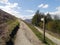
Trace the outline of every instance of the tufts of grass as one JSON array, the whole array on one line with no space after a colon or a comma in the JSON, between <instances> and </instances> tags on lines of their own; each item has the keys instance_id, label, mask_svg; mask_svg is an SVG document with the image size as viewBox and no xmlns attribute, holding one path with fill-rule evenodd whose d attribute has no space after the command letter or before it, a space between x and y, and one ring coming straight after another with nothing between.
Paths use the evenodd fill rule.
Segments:
<instances>
[{"instance_id":1,"label":"tufts of grass","mask_svg":"<svg viewBox=\"0 0 60 45\"><path fill-rule=\"evenodd\" d=\"M10 38L10 35L14 29L19 23L16 19L15 21L8 22L8 24L7 28L8 32L6 34L8 38L9 36ZM8 41L9 39L9 38L6 40Z\"/></svg>"},{"instance_id":2,"label":"tufts of grass","mask_svg":"<svg viewBox=\"0 0 60 45\"><path fill-rule=\"evenodd\" d=\"M30 27L28 28L32 28L31 29L39 39L40 40L47 45L57 45L51 41L51 40L46 37L46 41L44 42L43 38L43 34L40 33L33 25L26 22L25 23Z\"/></svg>"}]
</instances>

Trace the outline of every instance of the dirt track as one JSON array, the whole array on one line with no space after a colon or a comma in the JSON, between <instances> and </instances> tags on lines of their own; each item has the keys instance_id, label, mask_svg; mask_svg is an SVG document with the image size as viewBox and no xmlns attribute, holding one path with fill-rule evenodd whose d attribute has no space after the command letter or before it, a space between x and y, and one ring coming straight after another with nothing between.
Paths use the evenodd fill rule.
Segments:
<instances>
[{"instance_id":1,"label":"dirt track","mask_svg":"<svg viewBox=\"0 0 60 45\"><path fill-rule=\"evenodd\" d=\"M46 32L45 34L47 34L45 36L50 39L50 40L58 45L60 45L60 39L58 39L51 35ZM43 31L39 28L35 26L35 27L39 32L43 34Z\"/></svg>"},{"instance_id":2,"label":"dirt track","mask_svg":"<svg viewBox=\"0 0 60 45\"><path fill-rule=\"evenodd\" d=\"M20 21L20 28L17 33L16 38L14 44L15 45L44 45L36 36L28 26L22 21Z\"/></svg>"}]
</instances>

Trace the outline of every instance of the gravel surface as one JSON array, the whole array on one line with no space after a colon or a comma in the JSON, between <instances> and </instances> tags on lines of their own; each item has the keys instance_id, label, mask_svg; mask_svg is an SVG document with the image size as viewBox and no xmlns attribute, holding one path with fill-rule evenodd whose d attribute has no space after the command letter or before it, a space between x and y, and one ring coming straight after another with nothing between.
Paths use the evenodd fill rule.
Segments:
<instances>
[{"instance_id":1,"label":"gravel surface","mask_svg":"<svg viewBox=\"0 0 60 45\"><path fill-rule=\"evenodd\" d=\"M20 21L20 28L17 33L15 40L14 45L44 45L36 36L28 26L22 21Z\"/></svg>"}]
</instances>

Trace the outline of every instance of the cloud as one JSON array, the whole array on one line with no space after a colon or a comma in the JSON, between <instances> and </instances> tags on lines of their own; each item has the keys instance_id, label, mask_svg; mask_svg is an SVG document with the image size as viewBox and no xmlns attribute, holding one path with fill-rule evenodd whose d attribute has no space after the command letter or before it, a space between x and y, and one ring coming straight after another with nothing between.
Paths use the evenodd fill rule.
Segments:
<instances>
[{"instance_id":1,"label":"cloud","mask_svg":"<svg viewBox=\"0 0 60 45\"><path fill-rule=\"evenodd\" d=\"M47 12L44 14L50 13L53 19L55 15L59 16L60 18L60 6L58 7L56 7L56 11L52 12Z\"/></svg>"},{"instance_id":2,"label":"cloud","mask_svg":"<svg viewBox=\"0 0 60 45\"><path fill-rule=\"evenodd\" d=\"M25 14L22 18L25 19L33 19L31 18L35 15L33 14L29 15L26 16Z\"/></svg>"},{"instance_id":3,"label":"cloud","mask_svg":"<svg viewBox=\"0 0 60 45\"><path fill-rule=\"evenodd\" d=\"M60 15L60 6L58 7L56 7L56 11L52 12L48 12L51 14L56 15Z\"/></svg>"},{"instance_id":4,"label":"cloud","mask_svg":"<svg viewBox=\"0 0 60 45\"><path fill-rule=\"evenodd\" d=\"M43 5L43 8L48 8L48 7L47 3L44 7Z\"/></svg>"},{"instance_id":5,"label":"cloud","mask_svg":"<svg viewBox=\"0 0 60 45\"><path fill-rule=\"evenodd\" d=\"M4 6L2 7L9 8L13 8L18 7L18 3L8 3Z\"/></svg>"},{"instance_id":6,"label":"cloud","mask_svg":"<svg viewBox=\"0 0 60 45\"><path fill-rule=\"evenodd\" d=\"M29 15L26 16L25 14L25 16L21 14L18 10L21 9L22 11L21 7L19 7L18 3L14 2L15 3L12 3L7 0L0 0L0 4L1 3L6 5L0 5L0 9L4 10L4 11L9 13L19 18L24 19L28 19L26 18L31 19L33 14ZM35 11L31 10L25 10L26 12L33 13Z\"/></svg>"},{"instance_id":7,"label":"cloud","mask_svg":"<svg viewBox=\"0 0 60 45\"><path fill-rule=\"evenodd\" d=\"M34 11L32 10L25 10L25 11L30 13L34 13Z\"/></svg>"},{"instance_id":8,"label":"cloud","mask_svg":"<svg viewBox=\"0 0 60 45\"><path fill-rule=\"evenodd\" d=\"M9 13L13 14L17 13L18 12L13 9L18 7L18 4L16 3L10 4L12 3L8 4L4 6L0 6L0 10L1 9ZM14 13L14 12L15 12L16 13Z\"/></svg>"},{"instance_id":9,"label":"cloud","mask_svg":"<svg viewBox=\"0 0 60 45\"><path fill-rule=\"evenodd\" d=\"M0 3L2 1L3 2L7 2L2 4L7 4L5 5L0 5L0 9L4 10L4 11L9 13L17 17L20 17L21 15L19 11L18 13L17 9L21 7L18 6L18 3L11 3L7 0L1 0ZM15 11L15 9L16 9L16 10Z\"/></svg>"},{"instance_id":10,"label":"cloud","mask_svg":"<svg viewBox=\"0 0 60 45\"><path fill-rule=\"evenodd\" d=\"M0 0L0 3L7 3L9 1L7 0Z\"/></svg>"},{"instance_id":11,"label":"cloud","mask_svg":"<svg viewBox=\"0 0 60 45\"><path fill-rule=\"evenodd\" d=\"M55 8L57 9L55 10L59 10L60 12L60 6Z\"/></svg>"},{"instance_id":12,"label":"cloud","mask_svg":"<svg viewBox=\"0 0 60 45\"><path fill-rule=\"evenodd\" d=\"M48 4L41 4L37 6L40 8L48 8Z\"/></svg>"},{"instance_id":13,"label":"cloud","mask_svg":"<svg viewBox=\"0 0 60 45\"><path fill-rule=\"evenodd\" d=\"M43 4L39 4L41 5L38 5L38 7L43 7Z\"/></svg>"}]
</instances>

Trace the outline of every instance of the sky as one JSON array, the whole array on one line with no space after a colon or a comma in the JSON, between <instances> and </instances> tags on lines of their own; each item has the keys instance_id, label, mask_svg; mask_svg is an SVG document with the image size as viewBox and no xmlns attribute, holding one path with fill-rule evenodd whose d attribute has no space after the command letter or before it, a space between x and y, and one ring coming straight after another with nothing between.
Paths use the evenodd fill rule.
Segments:
<instances>
[{"instance_id":1,"label":"sky","mask_svg":"<svg viewBox=\"0 0 60 45\"><path fill-rule=\"evenodd\" d=\"M26 19L31 19L34 15L37 10L41 10L39 11L42 12L46 14L49 12L51 14L60 16L60 0L0 0L0 9L1 9L19 18Z\"/></svg>"}]
</instances>

